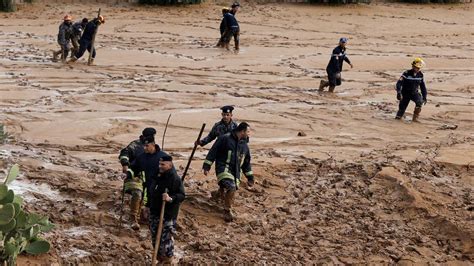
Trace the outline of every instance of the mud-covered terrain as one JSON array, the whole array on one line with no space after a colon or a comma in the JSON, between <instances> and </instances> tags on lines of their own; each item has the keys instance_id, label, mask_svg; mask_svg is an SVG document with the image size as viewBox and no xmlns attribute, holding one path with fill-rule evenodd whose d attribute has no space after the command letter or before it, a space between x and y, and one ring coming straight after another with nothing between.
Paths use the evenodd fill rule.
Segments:
<instances>
[{"instance_id":1,"label":"mud-covered terrain","mask_svg":"<svg viewBox=\"0 0 474 266\"><path fill-rule=\"evenodd\" d=\"M216 48L221 7L210 3L199 6L166 8L47 3L24 6L18 13L0 13L0 121L12 137L7 144L0 145L0 170L19 162L22 174L11 186L26 198L27 208L46 215L56 224L55 230L45 236L53 245L51 253L41 256L22 256L18 262L99 263L142 264L151 262L151 240L145 224L137 234L125 223L120 229L121 191L120 166L117 159L119 150L138 136L145 126L157 127L159 144L168 115L172 114L163 149L174 156L178 171L182 173L202 123L207 123L206 132L220 118L219 106L235 104L234 119L249 122L253 129L250 145L257 184L255 190L248 190L244 182L236 199L238 221L228 224L223 221L222 208L210 199L210 191L217 187L214 175L204 176L200 169L208 147L198 149L185 183L187 198L180 211L176 251L177 261L184 263L238 263L305 264L317 262L337 264L350 263L455 263L470 265L474 259L474 135L473 113L474 67L472 4L433 6L381 4L335 7L272 4L264 5L244 5L237 16L241 25L241 51L237 53ZM56 34L62 17L69 12L76 19L94 16L99 6L107 20L98 33L96 66L88 67L84 58L73 64L51 63L52 51L57 49ZM412 58L422 56L428 65L424 71L428 89L428 104L422 108L420 123L410 123L414 104L410 103L405 120L395 121L394 116L398 106L394 86L403 70L408 69ZM316 92L332 50L341 36L349 37L348 54L355 68L344 67L343 84L332 94Z\"/></svg>"}]
</instances>

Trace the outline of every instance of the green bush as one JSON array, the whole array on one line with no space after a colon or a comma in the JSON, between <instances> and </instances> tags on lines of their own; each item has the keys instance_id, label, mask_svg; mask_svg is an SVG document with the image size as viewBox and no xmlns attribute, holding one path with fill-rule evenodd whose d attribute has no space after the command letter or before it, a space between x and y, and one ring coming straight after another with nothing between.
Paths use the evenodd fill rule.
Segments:
<instances>
[{"instance_id":1,"label":"green bush","mask_svg":"<svg viewBox=\"0 0 474 266\"><path fill-rule=\"evenodd\" d=\"M15 265L17 256L23 252L36 255L49 252L50 247L50 243L40 238L39 234L52 230L54 226L47 217L43 217L37 214L25 212L22 208L23 200L20 196L16 195L8 186L19 174L19 167L15 164L10 170L4 181L0 186L0 261L9 265Z\"/></svg>"}]
</instances>

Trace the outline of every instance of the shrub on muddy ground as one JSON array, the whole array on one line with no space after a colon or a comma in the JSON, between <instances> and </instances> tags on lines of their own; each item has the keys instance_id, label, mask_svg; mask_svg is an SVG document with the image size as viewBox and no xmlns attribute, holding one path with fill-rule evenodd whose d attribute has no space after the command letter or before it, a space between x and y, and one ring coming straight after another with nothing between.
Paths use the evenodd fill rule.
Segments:
<instances>
[{"instance_id":1,"label":"shrub on muddy ground","mask_svg":"<svg viewBox=\"0 0 474 266\"><path fill-rule=\"evenodd\" d=\"M15 194L8 186L19 174L19 169L18 165L14 165L10 170L7 175L4 182L0 186L0 261L9 265L15 265L17 256L23 252L36 255L49 252L50 246L49 242L39 237L43 233L52 230L54 226L47 217L43 217L37 214L25 212L22 207L23 200L20 196Z\"/></svg>"}]
</instances>

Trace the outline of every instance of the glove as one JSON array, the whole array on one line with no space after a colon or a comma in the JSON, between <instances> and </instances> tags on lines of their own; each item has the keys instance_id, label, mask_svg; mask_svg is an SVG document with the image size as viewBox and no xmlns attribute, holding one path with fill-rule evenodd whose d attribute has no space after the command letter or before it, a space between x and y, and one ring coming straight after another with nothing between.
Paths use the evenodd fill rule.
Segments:
<instances>
[{"instance_id":1,"label":"glove","mask_svg":"<svg viewBox=\"0 0 474 266\"><path fill-rule=\"evenodd\" d=\"M202 146L201 143L201 141L200 140L196 140L194 144L196 146Z\"/></svg>"},{"instance_id":2,"label":"glove","mask_svg":"<svg viewBox=\"0 0 474 266\"><path fill-rule=\"evenodd\" d=\"M403 98L401 93L397 93L397 100L401 101L402 99Z\"/></svg>"}]
</instances>

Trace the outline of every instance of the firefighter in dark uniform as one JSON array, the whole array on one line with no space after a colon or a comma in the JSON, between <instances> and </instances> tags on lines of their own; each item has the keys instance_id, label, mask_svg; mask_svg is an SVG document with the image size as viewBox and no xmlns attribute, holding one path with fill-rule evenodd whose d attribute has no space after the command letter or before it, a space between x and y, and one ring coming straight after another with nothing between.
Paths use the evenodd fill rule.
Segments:
<instances>
[{"instance_id":1,"label":"firefighter in dark uniform","mask_svg":"<svg viewBox=\"0 0 474 266\"><path fill-rule=\"evenodd\" d=\"M61 55L61 59L64 63L67 58L69 52L71 48L70 46L72 31L72 16L68 15L66 15L63 19L63 23L60 25L58 34L57 39L58 44L59 44L61 49L57 51L53 52L53 59L52 59L55 63L58 59L57 56Z\"/></svg>"},{"instance_id":2,"label":"firefighter in dark uniform","mask_svg":"<svg viewBox=\"0 0 474 266\"><path fill-rule=\"evenodd\" d=\"M88 22L88 18L84 18L80 21L76 22L72 25L72 30L71 41L73 48L72 52L71 57L73 57L75 53L79 51L79 46L80 48L79 41L80 39L83 31Z\"/></svg>"},{"instance_id":3,"label":"firefighter in dark uniform","mask_svg":"<svg viewBox=\"0 0 474 266\"><path fill-rule=\"evenodd\" d=\"M160 147L155 143L154 136L150 134L150 136L143 137L143 141L144 153L140 154L131 164L126 174L126 182L128 180L139 181L134 184L140 184L144 195L143 194L142 198L147 199L146 195L150 188L150 180L158 176L159 170L159 159L164 156L168 155L160 149ZM137 231L140 227L138 222L140 217L141 203L140 201L132 201L134 205L133 205L131 209L133 218L132 228ZM139 186L132 188L139 189Z\"/></svg>"},{"instance_id":4,"label":"firefighter in dark uniform","mask_svg":"<svg viewBox=\"0 0 474 266\"><path fill-rule=\"evenodd\" d=\"M222 13L223 17L221 21L219 29L220 29L220 37L218 42L216 45L216 47L224 47L224 34L227 27L226 25L225 14L230 12L231 10L231 9L227 7L223 7L222 9Z\"/></svg>"},{"instance_id":5,"label":"firefighter in dark uniform","mask_svg":"<svg viewBox=\"0 0 474 266\"><path fill-rule=\"evenodd\" d=\"M166 203L164 212L163 227L157 256L159 261L165 265L173 263L174 249L174 240L173 236L176 232L176 227L180 204L182 203L185 198L185 192L182 180L177 174L173 166L172 160L172 156L164 156L160 158L159 165L159 171L160 173L158 177L150 179L150 189L148 194L148 198L144 212L145 217L149 216L149 222L153 246L155 245L157 232L160 219L160 214L163 202L164 200ZM167 188L168 192L165 191Z\"/></svg>"},{"instance_id":6,"label":"firefighter in dark uniform","mask_svg":"<svg viewBox=\"0 0 474 266\"><path fill-rule=\"evenodd\" d=\"M87 24L79 41L80 46L79 49L74 55L69 62L74 62L76 61L83 56L86 50L90 53L92 53L92 61L88 62L89 65L92 65L96 55L95 47L92 51L92 40L96 31L99 26L100 25L105 23L105 19L104 17L100 15L100 16L87 23Z\"/></svg>"},{"instance_id":7,"label":"firefighter in dark uniform","mask_svg":"<svg viewBox=\"0 0 474 266\"><path fill-rule=\"evenodd\" d=\"M251 157L249 148L247 142L250 132L250 127L246 122L242 122L231 132L219 137L208 153L203 164L203 170L205 175L207 175L213 163L216 162L215 169L219 186L224 192L224 207L225 213L224 217L225 221L229 222L234 220L235 216L232 210L232 207L236 191L239 188L241 171L243 172L247 179L248 186L251 187L254 185L254 178L251 166Z\"/></svg>"},{"instance_id":8,"label":"firefighter in dark uniform","mask_svg":"<svg viewBox=\"0 0 474 266\"><path fill-rule=\"evenodd\" d=\"M335 87L341 85L342 81L341 80L341 74L343 66L344 61L350 65L352 69L354 67L346 54L346 46L348 39L346 38L341 38L338 46L334 49L332 53L331 58L327 66L326 70L328 77L328 81L324 80L321 80L319 90L321 93L325 87L329 86L329 92L334 92Z\"/></svg>"},{"instance_id":9,"label":"firefighter in dark uniform","mask_svg":"<svg viewBox=\"0 0 474 266\"><path fill-rule=\"evenodd\" d=\"M133 141L126 147L120 151L119 158L122 168L123 173L127 173L130 165L138 156L144 153L144 142L143 144L144 137L153 136L156 134L156 130L153 128L146 128L142 131L142 135L137 139ZM123 186L124 192L131 195L130 206L131 213L130 220L134 223L137 210L140 206L140 202L142 197L143 188L143 184L142 180L138 177L134 177L125 179ZM134 229L138 227L134 224Z\"/></svg>"},{"instance_id":10,"label":"firefighter in dark uniform","mask_svg":"<svg viewBox=\"0 0 474 266\"><path fill-rule=\"evenodd\" d=\"M412 121L414 122L418 122L418 118L421 111L422 105L426 104L427 100L427 91L423 75L421 71L425 64L421 58L415 58L412 64L412 69L405 71L400 78L396 84L397 96L397 100L399 100L399 109L396 115L396 119L401 119L403 116L407 107L408 107L410 101L414 101L416 105L414 111Z\"/></svg>"},{"instance_id":11,"label":"firefighter in dark uniform","mask_svg":"<svg viewBox=\"0 0 474 266\"><path fill-rule=\"evenodd\" d=\"M232 120L232 119L234 107L232 106L227 105L220 108L223 112L221 114L222 118L219 122L215 123L210 132L206 137L196 142L196 145L204 146L211 142L218 137L232 131L233 129L237 127L237 123Z\"/></svg>"},{"instance_id":12,"label":"firefighter in dark uniform","mask_svg":"<svg viewBox=\"0 0 474 266\"><path fill-rule=\"evenodd\" d=\"M240 7L240 4L236 2L236 3L232 4L231 11L225 14L224 13L225 26L226 24L226 29L223 35L223 39L224 47L229 50L229 44L233 36L234 38L235 50L237 51L239 50L240 38L240 29L239 25L235 16Z\"/></svg>"}]
</instances>

